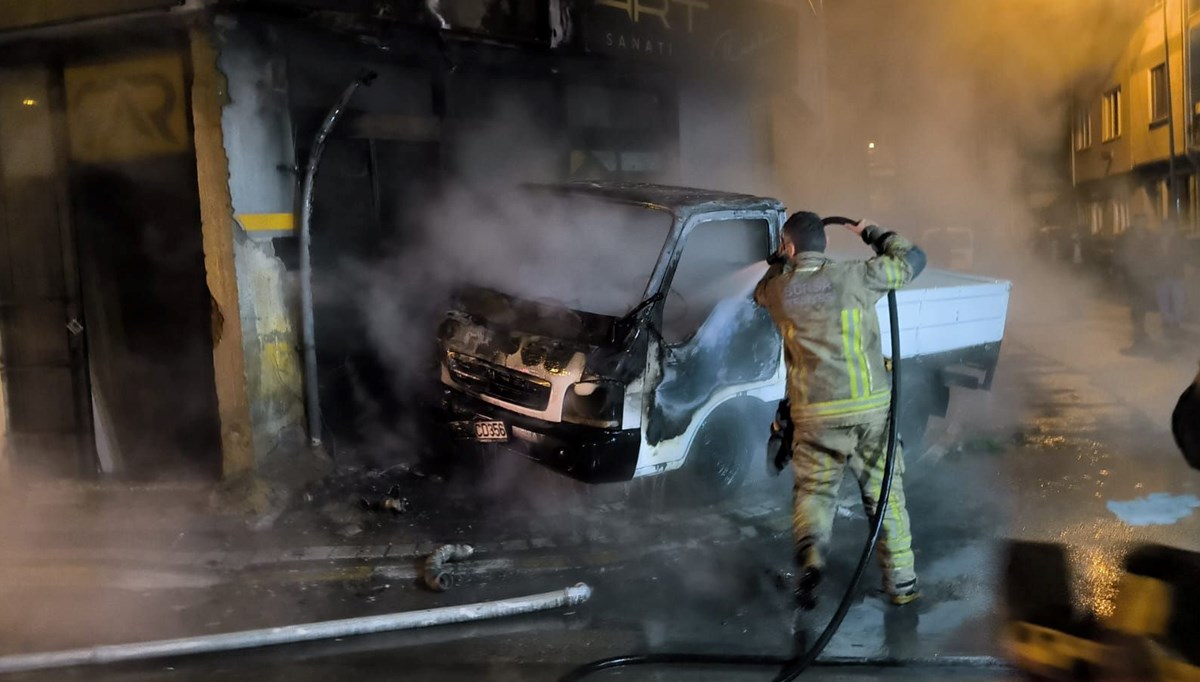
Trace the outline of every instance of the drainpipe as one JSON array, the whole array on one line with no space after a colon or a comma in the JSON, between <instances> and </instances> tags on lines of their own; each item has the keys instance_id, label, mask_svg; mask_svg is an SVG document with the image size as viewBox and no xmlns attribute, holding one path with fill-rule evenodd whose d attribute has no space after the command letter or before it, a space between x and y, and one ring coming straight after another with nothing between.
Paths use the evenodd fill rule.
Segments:
<instances>
[{"instance_id":1,"label":"drainpipe","mask_svg":"<svg viewBox=\"0 0 1200 682\"><path fill-rule=\"evenodd\" d=\"M1077 132L1076 128L1080 117L1078 104L1077 103L1070 108L1067 141L1071 178L1071 199L1074 205L1074 223L1072 230L1082 221L1078 187L1075 136Z\"/></svg>"},{"instance_id":2,"label":"drainpipe","mask_svg":"<svg viewBox=\"0 0 1200 682\"><path fill-rule=\"evenodd\" d=\"M1077 169L1075 136L1077 133L1077 127L1080 116L1079 106L1077 102L1070 109L1067 142L1070 162L1071 180L1072 190L1077 189Z\"/></svg>"},{"instance_id":3,"label":"drainpipe","mask_svg":"<svg viewBox=\"0 0 1200 682\"><path fill-rule=\"evenodd\" d=\"M1192 76L1192 47L1189 31L1188 2L1180 2L1181 34L1181 46L1183 69L1183 102L1185 142L1184 149L1184 155L1188 160L1193 176L1200 170L1200 164L1194 151L1196 140L1194 98L1196 93L1191 92ZM1189 231L1194 230L1198 216L1189 208L1190 214L1188 224ZM1192 206L1197 205L1194 196Z\"/></svg>"},{"instance_id":4,"label":"drainpipe","mask_svg":"<svg viewBox=\"0 0 1200 682\"><path fill-rule=\"evenodd\" d=\"M1162 7L1163 21L1164 55L1164 73L1168 98L1169 169L1168 174L1168 201L1175 218L1179 218L1181 214L1180 198L1176 188L1175 163L1176 151L1175 134L1174 97L1171 73L1167 2L1164 2Z\"/></svg>"},{"instance_id":5,"label":"drainpipe","mask_svg":"<svg viewBox=\"0 0 1200 682\"><path fill-rule=\"evenodd\" d=\"M312 145L303 181L299 239L300 253L300 268L301 310L304 357L306 411L310 444L315 447L320 446L322 439L315 340L312 285L312 272L310 248L315 179L327 139L344 112L349 102L360 86L369 85L378 75L374 72L366 71L348 85L335 105L330 109L317 132Z\"/></svg>"},{"instance_id":6,"label":"drainpipe","mask_svg":"<svg viewBox=\"0 0 1200 682\"><path fill-rule=\"evenodd\" d=\"M1188 27L1187 1L1180 1L1181 38L1181 61L1183 73L1181 89L1182 93L1184 120L1184 154L1192 164L1194 169L1194 161L1189 152L1192 143L1193 129L1193 114L1189 94L1191 81L1190 44Z\"/></svg>"}]
</instances>

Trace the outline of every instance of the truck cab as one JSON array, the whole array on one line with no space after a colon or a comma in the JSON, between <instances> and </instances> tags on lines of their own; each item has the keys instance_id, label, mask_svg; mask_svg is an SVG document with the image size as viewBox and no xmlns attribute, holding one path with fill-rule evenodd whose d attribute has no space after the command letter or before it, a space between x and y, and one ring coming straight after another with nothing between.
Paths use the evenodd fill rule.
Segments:
<instances>
[{"instance_id":1,"label":"truck cab","mask_svg":"<svg viewBox=\"0 0 1200 682\"><path fill-rule=\"evenodd\" d=\"M736 489L762 457L776 406L786 393L782 340L768 313L753 301L753 288L767 269L766 260L777 248L786 211L778 200L756 196L646 184L574 183L529 188L531 202L551 201L546 216L578 211L590 217L566 231L579 233L578 264L559 281L536 282L519 293L474 285L462 289L438 331L443 419L450 435L463 444L489 444L514 451L571 477L589 483L617 482L674 472L716 496ZM924 275L939 285L900 300L902 342L931 356L926 362L905 348L905 359L913 358L912 407L924 413L904 416L923 423L930 414L945 413L950 383L989 387L1007 310L1008 283L944 274ZM619 258L609 248L589 261L587 244L598 237L622 245ZM573 272L586 281L570 282Z\"/></svg>"}]
</instances>

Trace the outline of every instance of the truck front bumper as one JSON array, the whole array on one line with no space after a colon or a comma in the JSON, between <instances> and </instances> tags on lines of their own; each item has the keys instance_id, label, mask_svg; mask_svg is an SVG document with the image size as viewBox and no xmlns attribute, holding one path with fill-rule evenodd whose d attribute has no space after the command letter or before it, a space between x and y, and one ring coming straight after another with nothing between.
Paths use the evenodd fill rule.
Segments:
<instances>
[{"instance_id":1,"label":"truck front bumper","mask_svg":"<svg viewBox=\"0 0 1200 682\"><path fill-rule=\"evenodd\" d=\"M639 430L606 429L563 423L552 423L518 414L446 387L443 392L442 407L443 423L453 444L466 447L494 446L517 453L571 478L590 484L619 482L632 480L637 464L641 438ZM474 425L476 421L503 421L507 427L508 441L495 443L480 443L475 440Z\"/></svg>"}]
</instances>

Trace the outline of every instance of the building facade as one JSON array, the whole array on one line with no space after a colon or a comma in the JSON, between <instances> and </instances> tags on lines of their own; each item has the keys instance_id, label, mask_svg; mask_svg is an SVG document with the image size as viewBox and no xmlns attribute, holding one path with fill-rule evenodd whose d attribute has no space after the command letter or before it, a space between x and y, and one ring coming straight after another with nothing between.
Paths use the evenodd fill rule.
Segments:
<instances>
[{"instance_id":1,"label":"building facade","mask_svg":"<svg viewBox=\"0 0 1200 682\"><path fill-rule=\"evenodd\" d=\"M1126 230L1132 217L1145 216L1152 225L1173 217L1183 231L1195 236L1200 230L1200 211L1198 186L1200 146L1200 0L1159 0L1147 13L1109 75L1078 94L1073 112L1070 143L1072 180L1076 190L1078 223L1097 239L1113 238Z\"/></svg>"}]
</instances>

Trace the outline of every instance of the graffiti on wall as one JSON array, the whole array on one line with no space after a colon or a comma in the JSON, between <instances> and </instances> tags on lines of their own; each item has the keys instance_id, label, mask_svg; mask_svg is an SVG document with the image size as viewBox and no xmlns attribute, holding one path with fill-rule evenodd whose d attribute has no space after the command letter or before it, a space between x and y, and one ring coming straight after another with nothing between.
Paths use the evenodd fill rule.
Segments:
<instances>
[{"instance_id":1,"label":"graffiti on wall","mask_svg":"<svg viewBox=\"0 0 1200 682\"><path fill-rule=\"evenodd\" d=\"M189 149L191 143L188 130L182 59L179 54L170 53L128 60L71 67L64 71L71 156L73 160L90 163L117 162L153 156L181 153Z\"/></svg>"}]
</instances>

